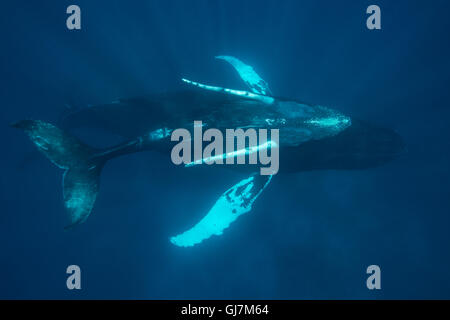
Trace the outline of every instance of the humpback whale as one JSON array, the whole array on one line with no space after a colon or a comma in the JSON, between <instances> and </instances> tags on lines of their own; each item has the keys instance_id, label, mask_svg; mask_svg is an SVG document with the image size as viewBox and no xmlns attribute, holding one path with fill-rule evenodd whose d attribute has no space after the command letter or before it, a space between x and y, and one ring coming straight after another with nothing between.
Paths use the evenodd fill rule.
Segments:
<instances>
[{"instance_id":1,"label":"humpback whale","mask_svg":"<svg viewBox=\"0 0 450 320\"><path fill-rule=\"evenodd\" d=\"M233 89L197 82L183 78L186 89L174 92L158 93L136 98L122 99L106 104L87 107L67 115L58 126L39 120L23 120L13 123L13 127L24 130L34 144L50 161L63 170L63 191L64 205L69 215L70 223L66 228L70 228L85 221L93 209L99 189L99 178L103 167L106 162L119 156L147 150L154 150L169 154L173 145L171 134L176 128L186 128L193 131L193 122L200 119L205 127L223 130L230 128L279 129L279 174L315 170L346 170L370 168L385 164L404 152L405 146L401 137L392 130L353 118L329 107L315 105L273 95L266 81L261 78L252 67L232 56L216 56L233 67L247 86L247 90ZM202 219L186 231L170 238L172 244L183 247L193 246L214 235L220 235L240 216L251 211L253 203L276 176L270 175L260 175L258 165L233 165L231 169L242 170L246 177L226 190ZM81 141L72 131L81 127L100 128L123 137L125 141L108 148L94 148Z\"/></svg>"}]
</instances>

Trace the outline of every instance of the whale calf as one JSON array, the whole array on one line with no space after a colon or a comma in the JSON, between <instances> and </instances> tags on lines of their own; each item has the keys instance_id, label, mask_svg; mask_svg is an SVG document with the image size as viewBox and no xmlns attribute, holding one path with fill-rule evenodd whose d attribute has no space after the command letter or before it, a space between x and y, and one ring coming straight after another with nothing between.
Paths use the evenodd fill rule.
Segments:
<instances>
[{"instance_id":1,"label":"whale calf","mask_svg":"<svg viewBox=\"0 0 450 320\"><path fill-rule=\"evenodd\" d=\"M401 137L391 129L377 126L351 117L329 107L304 103L296 100L274 96L267 83L249 66L232 56L217 56L229 64L237 71L249 90L231 89L209 84L205 84L183 78L187 89L181 91L155 94L129 99L121 99L112 103L84 108L66 116L59 126L40 120L23 120L13 123L13 127L24 130L34 144L50 161L63 170L63 190L64 206L69 214L70 224L65 228L70 228L85 221L93 209L99 189L99 179L104 164L108 161L122 155L149 150L154 150L169 154L174 144L171 140L171 133L180 127L194 132L193 122L201 120L205 129L216 128L220 130L246 128L279 130L279 174L315 170L346 170L371 168L387 163L405 151L405 146ZM170 238L174 245L186 247L198 244L214 235L220 235L240 216L251 211L253 203L276 176L259 174L259 165L235 165L230 167L246 174L245 178L226 190L202 219L186 231ZM73 130L80 127L100 128L123 137L125 141L109 148L94 148L83 142L73 134Z\"/></svg>"}]
</instances>

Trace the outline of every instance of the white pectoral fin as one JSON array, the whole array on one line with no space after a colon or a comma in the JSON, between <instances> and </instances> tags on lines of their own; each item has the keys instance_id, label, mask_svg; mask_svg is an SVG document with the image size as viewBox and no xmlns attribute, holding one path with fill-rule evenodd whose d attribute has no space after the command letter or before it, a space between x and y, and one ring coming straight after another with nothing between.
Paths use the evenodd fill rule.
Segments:
<instances>
[{"instance_id":1,"label":"white pectoral fin","mask_svg":"<svg viewBox=\"0 0 450 320\"><path fill-rule=\"evenodd\" d=\"M248 99L253 100L259 101L266 104L271 104L274 102L274 98L260 94L255 93L242 90L238 90L208 85L189 80L185 78L180 79L186 83L193 86L197 87L201 89L217 92L223 92L221 93L237 96Z\"/></svg>"},{"instance_id":2,"label":"white pectoral fin","mask_svg":"<svg viewBox=\"0 0 450 320\"><path fill-rule=\"evenodd\" d=\"M216 56L217 59L220 59L225 61L232 65L239 74L242 79L247 85L250 88L252 92L263 95L272 95L272 94L266 81L261 78L254 70L251 66L247 65L238 59L234 57L230 56Z\"/></svg>"},{"instance_id":3,"label":"white pectoral fin","mask_svg":"<svg viewBox=\"0 0 450 320\"><path fill-rule=\"evenodd\" d=\"M272 176L268 175L259 175L255 174L241 181L226 191L217 201L205 217L190 229L176 236L170 238L170 241L174 244L181 247L186 247L193 246L214 235L221 235L228 226L240 216L252 210L252 204L268 184L271 180Z\"/></svg>"},{"instance_id":4,"label":"white pectoral fin","mask_svg":"<svg viewBox=\"0 0 450 320\"><path fill-rule=\"evenodd\" d=\"M212 163L220 160L222 161L231 158L235 158L238 156L247 156L256 153L260 152L262 150L269 150L273 148L277 148L278 146L276 142L271 140L256 146L240 149L226 153L220 154L217 155L199 159L186 164L185 163L185 167L189 167L206 163Z\"/></svg>"}]
</instances>

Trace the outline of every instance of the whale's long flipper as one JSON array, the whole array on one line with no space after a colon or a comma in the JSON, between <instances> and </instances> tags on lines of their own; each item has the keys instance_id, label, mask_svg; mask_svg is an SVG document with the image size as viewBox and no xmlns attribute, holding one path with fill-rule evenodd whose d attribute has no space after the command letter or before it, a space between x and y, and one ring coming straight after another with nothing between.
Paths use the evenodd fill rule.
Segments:
<instances>
[{"instance_id":1,"label":"whale's long flipper","mask_svg":"<svg viewBox=\"0 0 450 320\"><path fill-rule=\"evenodd\" d=\"M263 95L268 95L272 96L272 93L266 81L261 78L254 70L251 66L247 65L238 59L234 57L230 56L216 56L217 59L223 60L231 64L239 74L242 79L251 90L252 92Z\"/></svg>"},{"instance_id":2,"label":"whale's long flipper","mask_svg":"<svg viewBox=\"0 0 450 320\"><path fill-rule=\"evenodd\" d=\"M252 204L272 179L272 175L259 175L255 174L241 181L229 189L222 195L204 218L193 227L185 232L171 238L170 241L177 246L186 247L193 246L214 235L221 235L228 226L240 216L248 212L252 209Z\"/></svg>"},{"instance_id":3,"label":"whale's long flipper","mask_svg":"<svg viewBox=\"0 0 450 320\"><path fill-rule=\"evenodd\" d=\"M69 227L84 222L89 215L93 207L98 193L100 173L104 163L104 159L100 158L95 158L94 155L97 150L86 145L74 137L66 133L62 130L46 122L35 120L22 120L11 125L24 130L38 149L52 162L59 167L65 170L63 180L64 204L70 215L70 223Z\"/></svg>"},{"instance_id":4,"label":"whale's long flipper","mask_svg":"<svg viewBox=\"0 0 450 320\"><path fill-rule=\"evenodd\" d=\"M225 160L229 158L235 158L241 156L247 156L261 151L262 150L268 150L273 149L279 147L275 141L270 140L260 145L245 148L230 152L204 158L199 159L186 164L185 163L185 167L189 167L205 163L210 164L220 160Z\"/></svg>"},{"instance_id":5,"label":"whale's long flipper","mask_svg":"<svg viewBox=\"0 0 450 320\"><path fill-rule=\"evenodd\" d=\"M196 82L183 78L182 77L182 81L186 83L197 87L203 89L218 92L223 92L223 93L242 97L248 99L252 100L256 100L266 104L272 104L275 100L274 98L260 94L250 92L242 90L238 90L209 85L203 84Z\"/></svg>"}]
</instances>

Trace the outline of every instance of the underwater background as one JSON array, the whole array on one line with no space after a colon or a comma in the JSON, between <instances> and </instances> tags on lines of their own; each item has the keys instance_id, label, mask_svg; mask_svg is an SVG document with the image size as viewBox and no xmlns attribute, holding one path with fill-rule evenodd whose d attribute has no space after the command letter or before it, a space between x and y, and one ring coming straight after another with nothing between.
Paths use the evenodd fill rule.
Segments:
<instances>
[{"instance_id":1,"label":"underwater background","mask_svg":"<svg viewBox=\"0 0 450 320\"><path fill-rule=\"evenodd\" d=\"M19 1L3 3L0 11L1 119L0 299L15 299L385 299L450 298L450 222L449 33L449 1L350 1L300 0L286 1L74 1ZM221 194L244 176L227 168L211 171L174 170L168 156L148 151L112 160L103 170L99 196L90 218L83 224L67 232L61 185L62 172L43 156L34 154L34 147L23 133L8 126L11 122L29 118L57 122L70 106L78 108L156 92L174 91L183 88L180 77L238 89L245 88L234 69L213 59L220 54L236 56L254 67L276 94L334 108L352 116L394 129L405 139L409 153L379 168L355 171L319 171L276 176L252 208L221 235L190 248L179 248L169 243L169 237L184 231L204 216ZM81 267L82 290L66 289L66 268L73 263ZM66 29L66 8L72 4L80 5L82 30ZM366 8L372 4L380 5L382 30L366 29ZM381 290L366 289L366 268L373 263L381 267ZM106 143L97 134L84 133L92 146Z\"/></svg>"}]
</instances>

